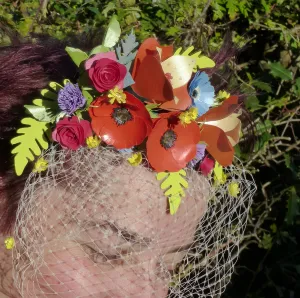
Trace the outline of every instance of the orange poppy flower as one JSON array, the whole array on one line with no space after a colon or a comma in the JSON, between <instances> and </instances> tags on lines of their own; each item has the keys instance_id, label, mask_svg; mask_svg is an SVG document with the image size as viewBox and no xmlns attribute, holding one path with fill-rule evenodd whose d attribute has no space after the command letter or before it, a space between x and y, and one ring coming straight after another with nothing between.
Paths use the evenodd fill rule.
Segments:
<instances>
[{"instance_id":1,"label":"orange poppy flower","mask_svg":"<svg viewBox=\"0 0 300 298\"><path fill-rule=\"evenodd\" d=\"M240 106L237 96L231 96L221 104L223 105L211 109L195 121L200 122L201 132L200 141L207 144L206 149L222 166L228 166L232 163L234 155L234 150L233 146L238 143L241 127L241 123L239 119L238 120Z\"/></svg>"},{"instance_id":2,"label":"orange poppy flower","mask_svg":"<svg viewBox=\"0 0 300 298\"><path fill-rule=\"evenodd\" d=\"M166 171L175 172L183 168L196 156L197 148L196 146L200 139L200 130L198 125L194 121L186 125L181 124L178 117L178 113L170 113L162 115L163 118L158 119L155 123L155 125L147 140L147 156L150 164L154 169L155 171L160 172Z\"/></svg>"},{"instance_id":3,"label":"orange poppy flower","mask_svg":"<svg viewBox=\"0 0 300 298\"><path fill-rule=\"evenodd\" d=\"M187 86L193 71L193 67L196 60L190 57L177 56L173 56L173 46L161 46L155 38L149 38L142 43L135 58L132 74L135 83L131 86L135 93L147 99L148 101L160 104L162 109L173 111L183 111L192 105L192 101L188 93ZM186 76L181 76L183 72Z\"/></svg>"},{"instance_id":4,"label":"orange poppy flower","mask_svg":"<svg viewBox=\"0 0 300 298\"><path fill-rule=\"evenodd\" d=\"M116 100L112 105L109 101L110 99L106 96L102 96L98 98L90 105L89 112L92 121L91 122L92 128L96 135L100 137L106 144L114 146L117 149L122 149L129 148L141 144L150 133L153 125L151 118L143 103L133 95L127 92L123 92L126 94L126 103L118 103Z\"/></svg>"}]
</instances>

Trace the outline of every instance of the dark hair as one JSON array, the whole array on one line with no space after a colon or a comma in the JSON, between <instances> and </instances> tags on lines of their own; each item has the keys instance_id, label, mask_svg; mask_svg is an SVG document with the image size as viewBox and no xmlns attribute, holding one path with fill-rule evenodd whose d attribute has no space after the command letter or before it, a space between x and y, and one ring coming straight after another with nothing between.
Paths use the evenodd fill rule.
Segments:
<instances>
[{"instance_id":1,"label":"dark hair","mask_svg":"<svg viewBox=\"0 0 300 298\"><path fill-rule=\"evenodd\" d=\"M24 104L29 104L42 88L45 88L50 81L60 81L66 78L76 81L77 73L77 68L65 51L65 47L67 43L77 46L84 49L93 47L97 42L91 38L82 38L66 42L62 42L45 37L39 39L34 43L25 43L15 46L11 46L0 48L0 154L1 158L0 169L0 233L6 234L11 232L16 217L16 213L21 194L30 169L27 169L21 177L17 177L14 172L13 165L13 157L11 154L12 147L10 141L20 124L20 119L24 118ZM226 35L222 48L216 55L212 55L217 65L212 69L207 69L207 73L211 76L213 84L217 91L226 87L230 73L220 75L219 71L221 66L230 59L237 54L237 49L234 48L229 35Z\"/></svg>"}]
</instances>

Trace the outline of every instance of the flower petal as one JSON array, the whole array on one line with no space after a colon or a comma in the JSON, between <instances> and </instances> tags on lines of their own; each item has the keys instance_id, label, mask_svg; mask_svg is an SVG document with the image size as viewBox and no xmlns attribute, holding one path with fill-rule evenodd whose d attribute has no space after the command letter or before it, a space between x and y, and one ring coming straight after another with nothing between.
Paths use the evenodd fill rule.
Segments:
<instances>
[{"instance_id":1,"label":"flower petal","mask_svg":"<svg viewBox=\"0 0 300 298\"><path fill-rule=\"evenodd\" d=\"M107 58L114 61L117 61L116 55L114 51L112 51L110 52L100 53L95 55L91 58L86 61L85 64L85 69L88 70L91 68L93 63L98 60L105 58Z\"/></svg>"},{"instance_id":2,"label":"flower petal","mask_svg":"<svg viewBox=\"0 0 300 298\"><path fill-rule=\"evenodd\" d=\"M188 125L184 126L179 122L172 127L172 130L176 133L177 137L173 147L169 149L165 149L160 142L162 137L166 131L170 128L168 119L163 118L158 121L155 126L148 138L147 145L147 155L149 162L154 169L158 172L168 171L173 172L178 171L186 166L188 162L192 160L195 157L197 148L196 145L199 141L200 137L200 133L198 125L194 122Z\"/></svg>"},{"instance_id":3,"label":"flower petal","mask_svg":"<svg viewBox=\"0 0 300 298\"><path fill-rule=\"evenodd\" d=\"M187 88L187 84L183 86L175 89L173 90L174 94L174 100L168 101L164 103L160 106L161 109L165 109L171 111L183 111L190 107L192 105L192 101L188 93Z\"/></svg>"},{"instance_id":4,"label":"flower petal","mask_svg":"<svg viewBox=\"0 0 300 298\"><path fill-rule=\"evenodd\" d=\"M173 46L160 46L159 42L154 38L148 38L141 44L139 48L135 59L133 68L132 72L132 76L134 79L136 75L142 62L146 56L151 55L151 56L155 56L158 60L163 61L172 56L173 54ZM158 48L159 48L161 53L160 55L157 49Z\"/></svg>"},{"instance_id":5,"label":"flower petal","mask_svg":"<svg viewBox=\"0 0 300 298\"><path fill-rule=\"evenodd\" d=\"M168 101L173 100L173 92L171 84L165 76L160 63L154 56L148 56L145 57L139 67L139 70L133 78L136 82L131 86L134 92L152 102L157 103L162 103Z\"/></svg>"},{"instance_id":6,"label":"flower petal","mask_svg":"<svg viewBox=\"0 0 300 298\"><path fill-rule=\"evenodd\" d=\"M223 130L215 126L209 125L202 125L200 134L200 141L206 143L207 145L206 149L214 158L216 160L223 166L228 166L232 163L234 154L234 150L228 138Z\"/></svg>"},{"instance_id":7,"label":"flower petal","mask_svg":"<svg viewBox=\"0 0 300 298\"><path fill-rule=\"evenodd\" d=\"M203 115L198 118L197 121L202 122L210 121L214 121L222 119L239 110L240 106L238 102L238 96L230 96L229 98L222 103L222 105L211 109Z\"/></svg>"}]
</instances>

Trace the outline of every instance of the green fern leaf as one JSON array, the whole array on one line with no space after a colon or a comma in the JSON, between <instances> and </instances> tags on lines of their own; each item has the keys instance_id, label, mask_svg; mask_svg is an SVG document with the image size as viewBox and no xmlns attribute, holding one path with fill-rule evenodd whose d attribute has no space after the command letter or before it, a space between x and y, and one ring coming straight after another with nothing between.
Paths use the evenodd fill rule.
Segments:
<instances>
[{"instance_id":1,"label":"green fern leaf","mask_svg":"<svg viewBox=\"0 0 300 298\"><path fill-rule=\"evenodd\" d=\"M156 179L160 181L164 181L161 184L161 188L162 190L166 190L164 193L167 198L168 198L170 210L170 214L172 215L176 213L180 205L182 196L183 197L185 197L185 193L184 188L188 188L188 183L184 177L186 176L186 173L183 169L177 172L170 172L172 173L163 172L157 173Z\"/></svg>"},{"instance_id":2,"label":"green fern leaf","mask_svg":"<svg viewBox=\"0 0 300 298\"><path fill-rule=\"evenodd\" d=\"M215 66L215 62L211 59L205 56L201 55L201 51L199 51L193 54L190 54L193 52L194 48L193 46L189 46L185 51L181 53L182 49L182 47L178 48L174 54L175 55L188 56L196 59L196 69L193 70L196 71L197 71L197 67L201 69L206 68L211 68Z\"/></svg>"},{"instance_id":3,"label":"green fern leaf","mask_svg":"<svg viewBox=\"0 0 300 298\"><path fill-rule=\"evenodd\" d=\"M48 148L48 143L45 136L47 132L48 128L48 124L45 122L41 122L36 120L32 118L23 118L21 121L22 124L27 125L17 130L17 136L11 140L11 145L18 145L12 150L12 154L15 154L14 161L16 174L19 176L22 174L28 162L34 160L34 155L38 156L41 155L41 148L46 149Z\"/></svg>"}]
</instances>

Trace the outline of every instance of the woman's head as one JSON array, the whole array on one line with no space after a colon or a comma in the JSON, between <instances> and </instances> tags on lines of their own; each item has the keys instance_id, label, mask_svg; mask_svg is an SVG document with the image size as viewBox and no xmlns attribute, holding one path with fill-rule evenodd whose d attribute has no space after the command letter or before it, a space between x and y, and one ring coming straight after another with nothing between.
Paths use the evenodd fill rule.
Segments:
<instances>
[{"instance_id":1,"label":"woman's head","mask_svg":"<svg viewBox=\"0 0 300 298\"><path fill-rule=\"evenodd\" d=\"M196 229L207 208L207 200L210 188L206 179L192 170L188 174L188 180L191 185L176 216L168 214L168 204L153 171L142 166L134 167L130 166L125 158L111 148L93 150L85 148L75 152L58 151L54 148L45 155L50 164L45 176L33 175L27 182L20 204L17 220L15 237L18 244L15 253L14 267L17 284L23 297L30 297L39 294L49 297L55 293L62 297L74 296L83 297L166 297L172 276L185 255L194 248Z\"/></svg>"},{"instance_id":2,"label":"woman's head","mask_svg":"<svg viewBox=\"0 0 300 298\"><path fill-rule=\"evenodd\" d=\"M254 188L247 180L245 170L231 166L227 171L225 182L218 184L216 179L207 178L192 169L186 169L186 182L177 175L179 189L184 189L185 196L177 189L175 194L181 194L181 205L176 214L170 215L170 204L165 195L169 186L162 188L162 180L158 181L155 172L146 164L135 167L127 163L127 155L109 147L90 148L82 147L75 151L65 150L53 146L43 155L48 162L48 170L41 174L33 173L28 176L30 168L18 179L12 172L10 139L14 136L18 125L18 120L22 118L21 106L30 102L38 89L44 88L50 80L59 81L62 77L74 80L78 74L72 62L63 50L60 42L53 51L47 49L47 45L29 45L4 50L0 59L10 61L11 71L7 72L6 83L0 86L1 101L7 101L6 108L0 110L3 127L1 131L1 147L6 164L1 170L0 185L0 216L2 232L12 231L16 240L16 246L13 252L13 270L14 284L23 297L47 297L55 295L59 297L166 297L168 292L177 296L198 294L204 297L220 294L229 280L233 264L237 257L237 250ZM213 76L218 67L234 54L234 50L223 51L216 58L217 67L207 72ZM227 194L232 182L238 184L240 195L238 200ZM193 137L181 134L181 145ZM0 78L5 76L5 68L0 68ZM151 156L160 162L153 151ZM194 148L198 139L193 141ZM53 139L59 139L55 133ZM14 88L13 92L9 93L10 88ZM177 139L171 138L172 144ZM174 156L178 155L175 149ZM175 201L180 199L174 196ZM201 98L199 91L197 97Z\"/></svg>"}]
</instances>

